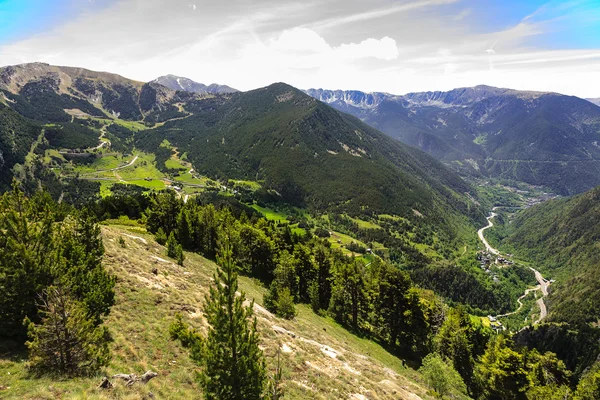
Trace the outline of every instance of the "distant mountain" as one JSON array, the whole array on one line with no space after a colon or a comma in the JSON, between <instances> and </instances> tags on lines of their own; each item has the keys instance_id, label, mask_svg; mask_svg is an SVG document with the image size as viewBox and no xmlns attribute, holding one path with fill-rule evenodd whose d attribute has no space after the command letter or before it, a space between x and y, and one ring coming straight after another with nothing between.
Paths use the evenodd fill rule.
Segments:
<instances>
[{"instance_id":1,"label":"distant mountain","mask_svg":"<svg viewBox=\"0 0 600 400\"><path fill-rule=\"evenodd\" d=\"M587 98L589 99L585 99L587 100L594 104L598 105L599 107L600 105L600 98Z\"/></svg>"},{"instance_id":2,"label":"distant mountain","mask_svg":"<svg viewBox=\"0 0 600 400\"><path fill-rule=\"evenodd\" d=\"M42 122L66 122L71 121L73 113L98 117L110 116L132 121L146 121L150 123L159 122L186 114L179 111L176 103L196 97L195 95L173 90L154 82L146 83L131 80L115 74L92 71L80 68L53 66L41 63L31 63L0 68L0 92L11 103L11 107L25 117Z\"/></svg>"},{"instance_id":3,"label":"distant mountain","mask_svg":"<svg viewBox=\"0 0 600 400\"><path fill-rule=\"evenodd\" d=\"M234 93L239 91L226 85L213 84L205 85L194 81L188 78L175 76L176 75L166 75L158 78L152 81L174 90L181 90L194 93L205 94L213 94Z\"/></svg>"},{"instance_id":4,"label":"distant mountain","mask_svg":"<svg viewBox=\"0 0 600 400\"><path fill-rule=\"evenodd\" d=\"M581 192L600 184L600 108L580 98L552 93L520 91L484 86L442 92L411 93L403 96L380 93L367 93L356 91L334 91L310 88L306 93L342 111L352 114L372 126L408 144L418 147L455 168L476 175L514 179L538 185L546 185L561 194Z\"/></svg>"}]
</instances>

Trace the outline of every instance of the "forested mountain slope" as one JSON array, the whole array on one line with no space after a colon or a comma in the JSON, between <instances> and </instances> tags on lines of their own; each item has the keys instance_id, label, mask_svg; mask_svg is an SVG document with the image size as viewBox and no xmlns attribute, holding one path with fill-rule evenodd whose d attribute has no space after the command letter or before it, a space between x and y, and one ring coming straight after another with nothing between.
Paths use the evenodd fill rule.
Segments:
<instances>
[{"instance_id":1,"label":"forested mountain slope","mask_svg":"<svg viewBox=\"0 0 600 400\"><path fill-rule=\"evenodd\" d=\"M519 213L509 226L510 235L503 242L507 249L514 249L516 254L531 259L544 268L551 277L557 278L557 282L552 286L549 302L549 318L555 321L582 322L596 322L600 316L598 305L600 301L600 187L571 198L548 201Z\"/></svg>"},{"instance_id":2,"label":"forested mountain slope","mask_svg":"<svg viewBox=\"0 0 600 400\"><path fill-rule=\"evenodd\" d=\"M37 125L27 120L6 105L6 99L3 103L0 96L0 191L6 190L10 187L10 183L12 178L12 168L18 163L23 164L26 156L30 150L31 146L40 134L41 128Z\"/></svg>"},{"instance_id":3,"label":"forested mountain slope","mask_svg":"<svg viewBox=\"0 0 600 400\"><path fill-rule=\"evenodd\" d=\"M193 115L138 134L135 145L147 151L158 151L165 139L181 152L185 152L196 169L211 176L265 181L266 186L277 191L285 201L295 204L323 208L332 206L351 211L393 212L407 217L416 212L427 217L444 219L447 212L482 218L477 208L464 194L471 189L457 175L429 156L388 137L349 116L340 113L288 85L280 83L250 92L235 94L228 98L214 98L197 100L185 106Z\"/></svg>"},{"instance_id":4,"label":"forested mountain slope","mask_svg":"<svg viewBox=\"0 0 600 400\"><path fill-rule=\"evenodd\" d=\"M412 93L402 96L379 93L366 93L355 91L333 91L311 88L307 93L342 111L350 113L378 129L404 142L417 147L463 171L476 175L514 179L537 185L546 185L562 195L582 192L600 184L600 107L580 98L553 93L520 91L483 86L442 92Z\"/></svg>"},{"instance_id":5,"label":"forested mountain slope","mask_svg":"<svg viewBox=\"0 0 600 400\"><path fill-rule=\"evenodd\" d=\"M429 156L385 136L355 119L340 113L285 84L277 84L250 92L207 96L169 89L155 82L147 83L132 81L117 75L74 68L35 63L6 67L0 69L0 85L6 104L26 118L48 124L46 137L51 147L73 148L92 147L99 139L85 118L118 118L125 121L138 121L152 128L136 134L135 146L151 153L163 152L165 139L182 153L186 153L196 170L207 175L224 179L246 179L264 181L267 189L273 189L285 202L321 208L336 207L346 210L374 212L391 212L413 217L417 213L428 218L446 220L446 226L451 223L449 215L466 215L475 219L483 217L475 204L464 195L472 189L455 174ZM120 137L120 142L131 142L135 133L120 130L118 134L111 129L109 133ZM77 141L78 145L69 146L69 141Z\"/></svg>"}]
</instances>

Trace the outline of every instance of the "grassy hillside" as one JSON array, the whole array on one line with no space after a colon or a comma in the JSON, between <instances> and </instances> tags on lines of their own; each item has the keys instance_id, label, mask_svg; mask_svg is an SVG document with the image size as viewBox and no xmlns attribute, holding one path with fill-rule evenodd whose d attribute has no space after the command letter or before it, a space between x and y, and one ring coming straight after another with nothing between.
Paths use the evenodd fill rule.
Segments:
<instances>
[{"instance_id":1,"label":"grassy hillside","mask_svg":"<svg viewBox=\"0 0 600 400\"><path fill-rule=\"evenodd\" d=\"M182 313L185 321L202 330L205 325L202 315L202 305L216 267L212 262L192 253L186 253L185 267L179 267L165 256L165 248L155 243L152 237L138 227L106 226L101 230L106 250L104 263L108 270L117 276L116 302L106 323L114 339L111 347L113 358L104 374L109 376L116 373L135 373L139 375L150 369L160 374L145 386L140 384L128 387L118 381L112 390L97 389L102 376L61 381L52 380L48 378L34 379L28 377L22 354L0 354L0 396L4 399L131 399L148 398L150 392L158 399L201 398L195 375L197 368L177 342L170 340L168 330L176 312ZM403 367L401 361L370 340L356 337L330 319L317 316L307 306L297 305L299 315L292 321L277 318L261 307L264 289L250 278L240 278L240 288L256 301L255 312L258 318L262 342L270 373L275 369L276 348L280 347L286 399L318 398L349 398L354 394L363 395L370 399L429 399L416 371ZM119 237L125 240L125 249L119 245Z\"/></svg>"},{"instance_id":2,"label":"grassy hillside","mask_svg":"<svg viewBox=\"0 0 600 400\"><path fill-rule=\"evenodd\" d=\"M600 302L600 248L598 240L600 236L600 187L582 194L571 198L549 201L533 207L518 214L512 223L503 244L508 251L513 251L518 255L536 262L546 273L558 281L553 286L549 300L550 319L573 322L582 321L595 322L600 316L597 306Z\"/></svg>"}]
</instances>

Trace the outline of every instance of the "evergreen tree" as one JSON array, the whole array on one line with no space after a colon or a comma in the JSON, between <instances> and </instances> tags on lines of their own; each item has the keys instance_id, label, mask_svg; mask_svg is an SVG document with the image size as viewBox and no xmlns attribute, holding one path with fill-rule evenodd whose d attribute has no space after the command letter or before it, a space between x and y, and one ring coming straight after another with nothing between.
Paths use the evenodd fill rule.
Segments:
<instances>
[{"instance_id":1,"label":"evergreen tree","mask_svg":"<svg viewBox=\"0 0 600 400\"><path fill-rule=\"evenodd\" d=\"M296 270L298 278L298 298L300 302L306 303L310 303L309 292L309 288L312 282L317 276L317 272L314 264L313 264L310 250L308 246L303 244L296 244L293 255L295 260Z\"/></svg>"},{"instance_id":2,"label":"evergreen tree","mask_svg":"<svg viewBox=\"0 0 600 400\"><path fill-rule=\"evenodd\" d=\"M435 348L441 355L452 362L454 367L459 373L471 392L475 389L475 385L473 376L475 363L475 357L479 355L477 351L479 340L478 332L473 327L469 316L461 306L450 310L434 341Z\"/></svg>"},{"instance_id":3,"label":"evergreen tree","mask_svg":"<svg viewBox=\"0 0 600 400\"><path fill-rule=\"evenodd\" d=\"M167 237L162 227L159 227L156 233L155 234L155 239L157 243L161 245L165 245L167 241Z\"/></svg>"},{"instance_id":4,"label":"evergreen tree","mask_svg":"<svg viewBox=\"0 0 600 400\"><path fill-rule=\"evenodd\" d=\"M525 392L530 388L530 379L524 359L523 355L509 347L506 338L502 336L498 336L489 342L487 349L477 367L477 374L484 393L484 398L489 399L514 399L525 398Z\"/></svg>"},{"instance_id":5,"label":"evergreen tree","mask_svg":"<svg viewBox=\"0 0 600 400\"><path fill-rule=\"evenodd\" d=\"M377 313L380 318L381 336L388 341L391 346L396 346L397 340L408 327L409 322L407 313L408 307L406 295L410 285L410 280L406 274L394 267L382 263L379 274L379 295L377 299Z\"/></svg>"},{"instance_id":6,"label":"evergreen tree","mask_svg":"<svg viewBox=\"0 0 600 400\"><path fill-rule=\"evenodd\" d=\"M364 264L358 260L337 260L333 276L332 294L329 309L337 321L343 324L351 324L355 329L358 328L358 320L360 312L364 302L364 295L365 283L363 278L364 274Z\"/></svg>"},{"instance_id":7,"label":"evergreen tree","mask_svg":"<svg viewBox=\"0 0 600 400\"><path fill-rule=\"evenodd\" d=\"M114 291L115 279L105 271L101 263L104 252L100 228L92 214L85 211L76 214L75 218L67 218L61 225L56 237L60 260L55 261L51 269L56 281L68 290L71 296L84 305L96 326L102 322L102 317L107 315L114 304Z\"/></svg>"},{"instance_id":8,"label":"evergreen tree","mask_svg":"<svg viewBox=\"0 0 600 400\"><path fill-rule=\"evenodd\" d=\"M157 232L159 228L163 229L167 236L177 228L177 218L183 202L177 198L175 191L171 190L165 192L156 194L151 197L150 204L145 213L147 226L148 230L153 233Z\"/></svg>"},{"instance_id":9,"label":"evergreen tree","mask_svg":"<svg viewBox=\"0 0 600 400\"><path fill-rule=\"evenodd\" d=\"M179 244L177 244L175 251L175 257L177 261L180 266L184 266L183 265L185 258L185 257L182 246Z\"/></svg>"},{"instance_id":10,"label":"evergreen tree","mask_svg":"<svg viewBox=\"0 0 600 400\"><path fill-rule=\"evenodd\" d=\"M577 386L577 390L574 397L574 400L596 400L600 398L600 364L597 364L589 370L582 378Z\"/></svg>"},{"instance_id":11,"label":"evergreen tree","mask_svg":"<svg viewBox=\"0 0 600 400\"><path fill-rule=\"evenodd\" d=\"M173 258L177 258L177 246L179 245L177 241L173 232L172 231L169 235L166 245L167 249L167 256Z\"/></svg>"},{"instance_id":12,"label":"evergreen tree","mask_svg":"<svg viewBox=\"0 0 600 400\"><path fill-rule=\"evenodd\" d=\"M28 317L37 322L37 307L36 303L38 296L52 281L51 268L52 260L56 259L56 245L53 239L55 226L54 221L54 215L48 201L47 195L36 195L37 206L33 206L34 201L28 201L16 183L14 183L12 192L6 193L0 198L0 293L0 335L24 338L26 334L23 324L23 318Z\"/></svg>"},{"instance_id":13,"label":"evergreen tree","mask_svg":"<svg viewBox=\"0 0 600 400\"><path fill-rule=\"evenodd\" d=\"M109 360L109 348L110 336L106 327L96 326L95 321L89 317L85 307L80 303L74 300L63 288L53 286L44 291L43 301L40 307L43 318L41 324L35 324L26 318L26 323L30 340L26 344L29 350L29 357L31 368L38 373L68 375L85 375L107 365Z\"/></svg>"},{"instance_id":14,"label":"evergreen tree","mask_svg":"<svg viewBox=\"0 0 600 400\"><path fill-rule=\"evenodd\" d=\"M314 258L317 270L318 307L320 309L326 309L328 308L331 296L331 260L325 246L319 244L314 251Z\"/></svg>"},{"instance_id":15,"label":"evergreen tree","mask_svg":"<svg viewBox=\"0 0 600 400\"><path fill-rule=\"evenodd\" d=\"M249 320L253 314L253 301L249 307L242 306L246 295L235 296L238 288L237 271L232 256L231 245L227 241L222 248L217 260L219 266L209 293L206 298L205 314L210 327L204 344L203 369L201 383L206 399L231 400L258 399L262 396L266 381L266 373L264 357L258 345L259 341L256 317L250 325Z\"/></svg>"}]
</instances>

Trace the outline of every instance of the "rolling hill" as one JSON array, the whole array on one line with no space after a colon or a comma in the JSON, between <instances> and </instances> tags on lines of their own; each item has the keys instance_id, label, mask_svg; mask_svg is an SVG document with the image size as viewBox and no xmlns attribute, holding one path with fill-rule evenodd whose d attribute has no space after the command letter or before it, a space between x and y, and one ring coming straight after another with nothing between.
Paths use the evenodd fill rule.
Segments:
<instances>
[{"instance_id":1,"label":"rolling hill","mask_svg":"<svg viewBox=\"0 0 600 400\"><path fill-rule=\"evenodd\" d=\"M365 122L401 141L420 148L458 170L479 176L513 179L536 185L546 185L562 195L582 192L600 184L600 108L586 100L554 93L520 91L484 86L477 86L444 92L411 93L401 96L379 93L366 93L355 91L336 91L313 89L305 91L310 95L340 110L356 116Z\"/></svg>"}]
</instances>

